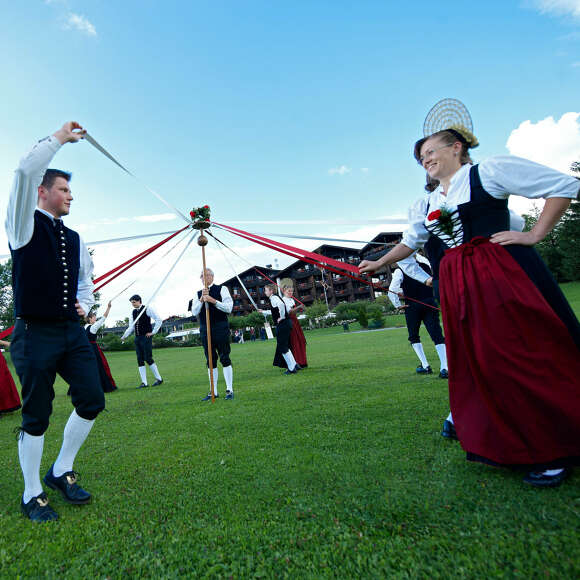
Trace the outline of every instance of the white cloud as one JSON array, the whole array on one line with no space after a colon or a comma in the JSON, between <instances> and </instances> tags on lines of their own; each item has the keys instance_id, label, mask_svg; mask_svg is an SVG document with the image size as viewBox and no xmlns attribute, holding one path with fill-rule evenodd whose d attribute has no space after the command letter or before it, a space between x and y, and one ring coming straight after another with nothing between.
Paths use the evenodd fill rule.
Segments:
<instances>
[{"instance_id":1,"label":"white cloud","mask_svg":"<svg viewBox=\"0 0 580 580\"><path fill-rule=\"evenodd\" d=\"M85 16L73 13L69 13L67 17L64 25L65 29L72 29L80 31L88 36L95 37L97 36L97 32L95 27Z\"/></svg>"},{"instance_id":2,"label":"white cloud","mask_svg":"<svg viewBox=\"0 0 580 580\"><path fill-rule=\"evenodd\" d=\"M361 172L366 174L367 173L369 172L369 168L365 167L363 167L362 169L361 167Z\"/></svg>"},{"instance_id":3,"label":"white cloud","mask_svg":"<svg viewBox=\"0 0 580 580\"><path fill-rule=\"evenodd\" d=\"M340 165L340 166L333 168L329 169L328 172L329 175L337 175L335 174L342 175L347 174L351 172L351 168L350 168L345 165Z\"/></svg>"},{"instance_id":4,"label":"white cloud","mask_svg":"<svg viewBox=\"0 0 580 580\"><path fill-rule=\"evenodd\" d=\"M518 128L512 131L505 145L511 154L529 159L569 174L572 161L580 160L580 113L567 112L557 121L551 116L535 123L528 120L521 123ZM520 213L528 213L534 203L521 197L515 196L510 196L509 207ZM542 206L541 201L535 204Z\"/></svg>"},{"instance_id":5,"label":"white cloud","mask_svg":"<svg viewBox=\"0 0 580 580\"><path fill-rule=\"evenodd\" d=\"M580 67L580 61L576 61L578 62L574 62L570 65L575 68Z\"/></svg>"},{"instance_id":6,"label":"white cloud","mask_svg":"<svg viewBox=\"0 0 580 580\"><path fill-rule=\"evenodd\" d=\"M557 121L551 116L535 123L529 120L522 122L517 129L512 131L505 145L511 154L526 158L548 166L563 172L568 172L572 162L580 159L580 113L574 112L567 112Z\"/></svg>"},{"instance_id":7,"label":"white cloud","mask_svg":"<svg viewBox=\"0 0 580 580\"><path fill-rule=\"evenodd\" d=\"M531 4L543 14L547 13L562 16L571 15L576 18L580 19L580 0L533 0Z\"/></svg>"}]
</instances>

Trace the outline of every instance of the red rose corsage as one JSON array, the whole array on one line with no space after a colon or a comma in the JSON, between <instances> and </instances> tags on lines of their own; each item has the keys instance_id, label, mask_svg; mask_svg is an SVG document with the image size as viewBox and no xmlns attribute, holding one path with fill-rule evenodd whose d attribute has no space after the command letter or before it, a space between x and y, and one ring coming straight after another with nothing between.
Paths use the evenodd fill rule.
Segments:
<instances>
[{"instance_id":1,"label":"red rose corsage","mask_svg":"<svg viewBox=\"0 0 580 580\"><path fill-rule=\"evenodd\" d=\"M439 219L441 215L442 211L438 209L429 213L427 217L429 221L433 221Z\"/></svg>"}]
</instances>

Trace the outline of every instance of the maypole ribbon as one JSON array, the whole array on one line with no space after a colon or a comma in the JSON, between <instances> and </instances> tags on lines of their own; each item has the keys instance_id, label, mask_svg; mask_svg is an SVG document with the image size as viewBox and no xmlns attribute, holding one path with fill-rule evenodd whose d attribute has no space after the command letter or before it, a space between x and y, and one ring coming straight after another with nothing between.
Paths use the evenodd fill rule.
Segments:
<instances>
[{"instance_id":1,"label":"maypole ribbon","mask_svg":"<svg viewBox=\"0 0 580 580\"><path fill-rule=\"evenodd\" d=\"M150 304L154 299L178 263L193 241L197 238L198 232L193 232L187 244L175 261L160 283L157 288L149 298L146 304ZM123 336L127 333L130 334L135 326L137 322L146 310L146 308L143 308L137 317L130 324Z\"/></svg>"},{"instance_id":2,"label":"maypole ribbon","mask_svg":"<svg viewBox=\"0 0 580 580\"><path fill-rule=\"evenodd\" d=\"M166 258L174 250L188 238L185 236L180 239L156 261L147 268L142 274L138 276L131 282L109 300L113 301L117 298L132 286L138 281L144 277L147 273L160 264L160 262Z\"/></svg>"},{"instance_id":3,"label":"maypole ribbon","mask_svg":"<svg viewBox=\"0 0 580 580\"><path fill-rule=\"evenodd\" d=\"M273 244L283 250L309 258L313 260L346 270L353 273L358 273L358 267L312 252L307 251L302 249L279 242L254 234L216 222L211 223L242 237L250 236L257 243L264 245L268 244L268 248Z\"/></svg>"},{"instance_id":4,"label":"maypole ribbon","mask_svg":"<svg viewBox=\"0 0 580 580\"><path fill-rule=\"evenodd\" d=\"M109 159L126 173L135 179L138 183L152 194L174 213L185 221L190 225L190 220L182 213L159 194L144 183L118 161L88 133L84 133L84 139L87 141L100 152Z\"/></svg>"},{"instance_id":5,"label":"maypole ribbon","mask_svg":"<svg viewBox=\"0 0 580 580\"><path fill-rule=\"evenodd\" d=\"M268 240L268 242L255 240L252 234L247 232L241 233L244 230L238 230L239 233L234 232L235 228L227 227L221 227L221 224L214 224L218 227L238 236L254 242L279 252L296 258L307 263L314 265L319 268L331 271L340 275L348 277L368 285L377 290L385 292L395 293L367 278L363 278L359 275L353 275L353 271L359 274L358 267L335 260L331 261L339 265L339 269L329 265L324 266L315 259L313 259L293 253L276 246L276 242L272 240ZM439 308L410 297L403 295L403 299L415 302L435 310L439 311ZM319 254L304 251L304 254L309 254L312 256L320 256ZM284 244L277 244L300 251L301 250L292 246L287 246ZM268 238L260 238L265 241ZM326 259L327 264L330 259Z\"/></svg>"},{"instance_id":6,"label":"maypole ribbon","mask_svg":"<svg viewBox=\"0 0 580 580\"><path fill-rule=\"evenodd\" d=\"M175 232L166 238L146 249L109 271L95 279L93 282L97 284L108 277L112 276L110 279L106 281L97 288L97 290L110 282L118 276L152 253L157 249L191 226L188 225ZM111 275L118 272L115 276Z\"/></svg>"}]
</instances>

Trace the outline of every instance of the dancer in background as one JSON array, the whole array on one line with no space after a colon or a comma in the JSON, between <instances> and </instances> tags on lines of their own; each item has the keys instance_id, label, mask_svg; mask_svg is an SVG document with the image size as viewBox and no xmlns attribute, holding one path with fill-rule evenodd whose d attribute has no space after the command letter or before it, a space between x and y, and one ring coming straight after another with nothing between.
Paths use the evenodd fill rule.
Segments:
<instances>
[{"instance_id":1,"label":"dancer in background","mask_svg":"<svg viewBox=\"0 0 580 580\"><path fill-rule=\"evenodd\" d=\"M432 369L428 362L420 339L419 330L422 322L424 324L435 346L440 362L439 378L448 379L447 355L446 357L445 343L439 319L438 307L433 296L433 290L430 284L432 280L432 274L429 261L416 253L398 262L389 287L388 296L395 308L404 309L409 341L421 364L415 369L418 374L432 374ZM405 306L400 306L399 293L411 299L405 301Z\"/></svg>"},{"instance_id":2,"label":"dancer in background","mask_svg":"<svg viewBox=\"0 0 580 580\"><path fill-rule=\"evenodd\" d=\"M146 307L142 303L141 297L136 294L129 299L133 307L132 316L132 322L120 339L123 341L135 331L135 345L138 364L138 369L141 380L141 384L136 388L144 388L148 387L148 382L145 363L146 361L155 378L154 386L162 385L163 381L152 354L152 338L159 330L162 324L162 319L150 305Z\"/></svg>"},{"instance_id":3,"label":"dancer in background","mask_svg":"<svg viewBox=\"0 0 580 580\"><path fill-rule=\"evenodd\" d=\"M286 363L287 368L284 374L288 375L296 373L301 367L297 364L290 347L290 336L292 324L288 316L287 307L284 301L277 294L277 284L270 284L265 287L265 294L270 299L272 316L276 327L277 346L273 363L274 366L283 366L281 359Z\"/></svg>"},{"instance_id":4,"label":"dancer in background","mask_svg":"<svg viewBox=\"0 0 580 580\"><path fill-rule=\"evenodd\" d=\"M284 301L287 307L292 325L290 336L290 348L298 365L301 369L308 366L306 352L306 341L303 330L297 317L296 312L303 311L304 309L303 305L297 305L293 297L294 293L294 281L290 278L284 278L280 283ZM288 366L284 363L284 367Z\"/></svg>"},{"instance_id":5,"label":"dancer in background","mask_svg":"<svg viewBox=\"0 0 580 580\"><path fill-rule=\"evenodd\" d=\"M21 402L19 394L7 364L2 354L0 352L0 414L9 413L18 410L21 406ZM0 340L0 345L6 348L10 348L10 342L4 340Z\"/></svg>"},{"instance_id":6,"label":"dancer in background","mask_svg":"<svg viewBox=\"0 0 580 580\"><path fill-rule=\"evenodd\" d=\"M104 324L111 308L111 302L108 302L107 308L103 316L97 319L96 312L91 312L87 318L88 324L85 325L85 330L89 341L94 351L97 362L101 387L105 393L112 392L118 389L113 378L107 361L102 351L97 342L97 333Z\"/></svg>"},{"instance_id":7,"label":"dancer in background","mask_svg":"<svg viewBox=\"0 0 580 580\"><path fill-rule=\"evenodd\" d=\"M230 357L231 349L228 316L233 310L233 300L228 289L225 285L213 285L214 275L212 269L206 268L205 273L205 278L208 289L198 290L196 299L190 300L189 306L192 316L199 316L200 332L208 369L208 378L211 371L214 388L214 398L218 398L218 356L221 363L226 387L226 400L233 400L234 396L233 383L233 367ZM206 313L202 308L206 302L209 306L209 311L213 369L209 370L209 366ZM210 379L210 391L201 401L211 401L211 377ZM203 285L204 276L203 271L200 276Z\"/></svg>"}]
</instances>

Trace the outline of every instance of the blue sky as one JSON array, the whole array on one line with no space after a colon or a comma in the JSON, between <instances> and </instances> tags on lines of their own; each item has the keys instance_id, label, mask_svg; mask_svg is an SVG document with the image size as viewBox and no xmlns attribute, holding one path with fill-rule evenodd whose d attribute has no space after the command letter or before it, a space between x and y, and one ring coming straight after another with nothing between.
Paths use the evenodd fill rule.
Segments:
<instances>
[{"instance_id":1,"label":"blue sky","mask_svg":"<svg viewBox=\"0 0 580 580\"><path fill-rule=\"evenodd\" d=\"M474 152L476 159L512 152L563 168L580 153L580 0L397 3L388 1L202 2L30 0L3 3L3 31L0 40L3 68L2 114L0 118L0 184L4 191L2 213L18 159L36 139L55 131L66 120L75 119L141 179L185 213L193 206L210 203L214 218L234 226L248 220L369 220L384 216L404 216L410 203L421 195L424 175L411 156L412 145L421 135L423 119L433 103L448 96L462 100L469 107L481 146ZM63 148L52 165L73 171L73 192L76 197L68 222L89 241L179 228L179 223L157 199L84 142ZM183 313L190 293L197 287L198 249L193 249L155 302L162 314ZM369 239L381 229L380 224L248 225L253 230L302 233ZM95 257L96 274L153 243L150 239L140 243L97 246ZM251 262L268 263L275 257L243 242L235 243ZM218 253L209 249L218 280L233 275ZM137 284L145 297L165 271L160 267ZM124 316L128 304L122 295L111 316ZM317 243L301 242L309 250Z\"/></svg>"}]
</instances>

